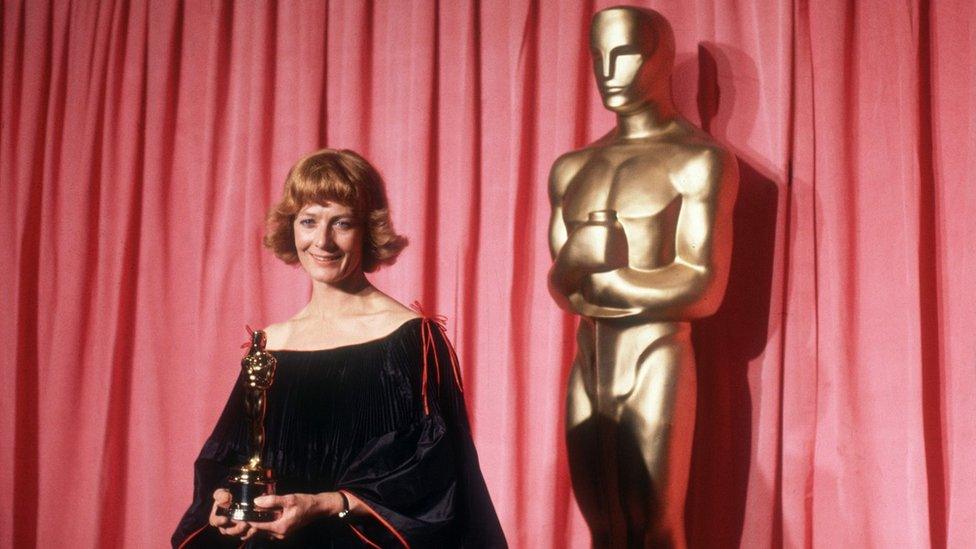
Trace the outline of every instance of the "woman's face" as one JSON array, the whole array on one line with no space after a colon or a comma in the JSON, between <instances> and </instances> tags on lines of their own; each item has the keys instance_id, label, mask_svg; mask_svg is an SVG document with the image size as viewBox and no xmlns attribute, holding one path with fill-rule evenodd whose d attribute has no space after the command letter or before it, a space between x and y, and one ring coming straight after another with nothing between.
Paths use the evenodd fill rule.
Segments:
<instances>
[{"instance_id":1,"label":"woman's face","mask_svg":"<svg viewBox=\"0 0 976 549\"><path fill-rule=\"evenodd\" d=\"M330 284L338 284L351 275L361 273L362 269L364 226L349 206L335 202L327 202L323 204L307 204L298 213L294 221L295 244L299 260L302 266L314 281Z\"/></svg>"}]
</instances>

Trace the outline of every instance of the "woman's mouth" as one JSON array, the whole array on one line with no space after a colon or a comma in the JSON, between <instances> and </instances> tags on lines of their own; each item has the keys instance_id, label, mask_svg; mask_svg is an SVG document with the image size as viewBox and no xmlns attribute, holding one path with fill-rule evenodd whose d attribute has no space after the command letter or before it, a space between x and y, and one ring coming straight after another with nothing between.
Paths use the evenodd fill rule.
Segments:
<instances>
[{"instance_id":1,"label":"woman's mouth","mask_svg":"<svg viewBox=\"0 0 976 549\"><path fill-rule=\"evenodd\" d=\"M336 261L340 259L341 255L326 254L322 255L309 252L309 256L319 263L331 263Z\"/></svg>"}]
</instances>

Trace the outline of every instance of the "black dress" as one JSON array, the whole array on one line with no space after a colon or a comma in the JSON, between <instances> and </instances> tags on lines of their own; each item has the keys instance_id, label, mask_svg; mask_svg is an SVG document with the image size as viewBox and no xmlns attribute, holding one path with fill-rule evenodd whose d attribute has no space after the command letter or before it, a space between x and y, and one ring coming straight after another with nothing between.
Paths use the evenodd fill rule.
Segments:
<instances>
[{"instance_id":1,"label":"black dress","mask_svg":"<svg viewBox=\"0 0 976 549\"><path fill-rule=\"evenodd\" d=\"M265 461L278 479L277 493L314 493L341 490L354 494L372 510L372 516L346 521L332 517L317 519L281 541L250 539L246 547L494 547L507 546L485 485L469 429L456 359L439 323L430 319L412 319L381 339L319 351L272 351L279 362L274 382L268 394ZM224 536L208 524L214 490L225 483L231 468L245 463L247 440L246 421L243 415L243 385L239 379L216 426L195 463L194 499L171 538L174 547L239 547L240 540Z\"/></svg>"}]
</instances>

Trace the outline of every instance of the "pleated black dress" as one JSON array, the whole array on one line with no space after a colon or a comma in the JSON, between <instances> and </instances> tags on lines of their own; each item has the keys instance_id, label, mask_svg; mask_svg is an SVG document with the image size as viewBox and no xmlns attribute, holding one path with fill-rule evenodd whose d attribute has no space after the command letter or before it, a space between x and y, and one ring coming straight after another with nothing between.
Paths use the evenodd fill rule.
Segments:
<instances>
[{"instance_id":1,"label":"pleated black dress","mask_svg":"<svg viewBox=\"0 0 976 549\"><path fill-rule=\"evenodd\" d=\"M456 359L440 325L432 319L412 319L382 339L319 351L271 351L279 361L274 382L268 394L265 462L278 479L277 493L314 493L341 490L354 494L370 508L373 515L344 521L330 516L311 522L285 540L251 539L244 547L503 547L507 546L481 472L469 428ZM247 429L243 409L243 384L239 379L216 426L195 462L194 499L171 538L174 547L240 547L240 540L222 535L208 523L214 489L225 485L230 470L246 461Z\"/></svg>"}]
</instances>

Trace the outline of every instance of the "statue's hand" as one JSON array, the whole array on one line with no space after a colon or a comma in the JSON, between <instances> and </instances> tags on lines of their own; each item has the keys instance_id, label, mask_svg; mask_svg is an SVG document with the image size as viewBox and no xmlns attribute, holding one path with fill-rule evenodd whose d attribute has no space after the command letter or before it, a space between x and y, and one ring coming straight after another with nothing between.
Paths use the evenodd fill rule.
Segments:
<instances>
[{"instance_id":1,"label":"statue's hand","mask_svg":"<svg viewBox=\"0 0 976 549\"><path fill-rule=\"evenodd\" d=\"M570 311L578 315L586 315L586 311L588 305L581 293L577 292L570 295L567 300L568 302Z\"/></svg>"},{"instance_id":2,"label":"statue's hand","mask_svg":"<svg viewBox=\"0 0 976 549\"><path fill-rule=\"evenodd\" d=\"M625 236L619 231L605 225L591 224L584 224L579 226L569 234L558 259L564 262L567 268L590 273L609 271L627 265L627 249Z\"/></svg>"},{"instance_id":3,"label":"statue's hand","mask_svg":"<svg viewBox=\"0 0 976 549\"><path fill-rule=\"evenodd\" d=\"M619 275L614 271L599 272L592 273L584 277L581 283L580 291L584 300L589 303L598 305L602 307L629 309L630 305L617 297L612 291L613 285L619 282Z\"/></svg>"},{"instance_id":4,"label":"statue's hand","mask_svg":"<svg viewBox=\"0 0 976 549\"><path fill-rule=\"evenodd\" d=\"M582 293L577 292L568 297L568 307L573 313L596 319L612 319L617 318L632 317L640 313L640 309L625 306L615 307L597 304L587 300ZM600 278L605 277L607 273L598 273L587 277L594 276Z\"/></svg>"}]
</instances>

